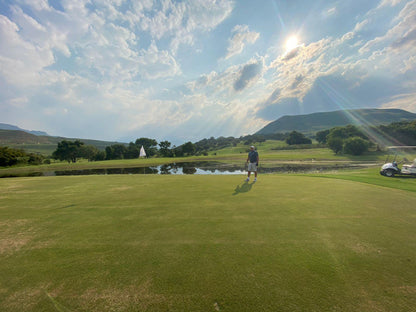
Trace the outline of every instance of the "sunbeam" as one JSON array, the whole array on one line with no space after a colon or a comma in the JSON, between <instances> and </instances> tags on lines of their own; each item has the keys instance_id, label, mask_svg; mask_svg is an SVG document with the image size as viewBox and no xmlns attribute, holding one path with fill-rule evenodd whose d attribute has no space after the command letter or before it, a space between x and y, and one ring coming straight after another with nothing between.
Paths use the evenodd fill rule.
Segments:
<instances>
[{"instance_id":1,"label":"sunbeam","mask_svg":"<svg viewBox=\"0 0 416 312\"><path fill-rule=\"evenodd\" d=\"M354 125L359 125L360 128L369 139L373 141L382 146L397 145L403 145L402 143L379 128L376 127L361 114L354 110L358 108L357 107L354 102L354 100L347 95L342 93L331 85L331 84L324 79L318 79L317 82L322 91L326 94L331 101L342 111L350 122Z\"/></svg>"}]
</instances>

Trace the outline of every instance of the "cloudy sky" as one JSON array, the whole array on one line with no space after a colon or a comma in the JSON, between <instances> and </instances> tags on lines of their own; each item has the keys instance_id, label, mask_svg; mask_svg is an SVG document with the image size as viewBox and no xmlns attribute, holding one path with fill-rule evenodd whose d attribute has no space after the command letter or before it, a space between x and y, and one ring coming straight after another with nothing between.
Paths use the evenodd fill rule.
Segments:
<instances>
[{"instance_id":1,"label":"cloudy sky","mask_svg":"<svg viewBox=\"0 0 416 312\"><path fill-rule=\"evenodd\" d=\"M0 0L0 122L13 124L26 129L47 131L50 135L130 142L140 137L148 137L180 144L214 136L239 136L256 132L268 123L282 116L354 108L401 108L416 113L416 0L208 0Z\"/></svg>"}]
</instances>

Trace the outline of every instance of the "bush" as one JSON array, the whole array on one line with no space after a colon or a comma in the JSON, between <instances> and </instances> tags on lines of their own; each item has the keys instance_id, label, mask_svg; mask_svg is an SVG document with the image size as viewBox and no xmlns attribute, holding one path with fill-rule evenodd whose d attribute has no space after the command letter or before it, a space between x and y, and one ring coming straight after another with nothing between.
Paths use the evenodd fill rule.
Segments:
<instances>
[{"instance_id":1,"label":"bush","mask_svg":"<svg viewBox=\"0 0 416 312\"><path fill-rule=\"evenodd\" d=\"M354 155L361 155L369 149L370 143L366 140L360 137L350 137L344 141L344 153Z\"/></svg>"},{"instance_id":2,"label":"bush","mask_svg":"<svg viewBox=\"0 0 416 312\"><path fill-rule=\"evenodd\" d=\"M0 166L12 166L17 164L23 157L27 156L27 155L24 151L16 149L5 147L0 147Z\"/></svg>"},{"instance_id":3,"label":"bush","mask_svg":"<svg viewBox=\"0 0 416 312\"><path fill-rule=\"evenodd\" d=\"M31 154L30 154L27 162L31 165L39 165L43 163L43 159L44 159L41 155Z\"/></svg>"},{"instance_id":4,"label":"bush","mask_svg":"<svg viewBox=\"0 0 416 312\"><path fill-rule=\"evenodd\" d=\"M301 144L310 144L312 143L311 139L305 137L303 134L296 131L292 131L289 135L287 139L286 138L286 143L290 145Z\"/></svg>"}]
</instances>

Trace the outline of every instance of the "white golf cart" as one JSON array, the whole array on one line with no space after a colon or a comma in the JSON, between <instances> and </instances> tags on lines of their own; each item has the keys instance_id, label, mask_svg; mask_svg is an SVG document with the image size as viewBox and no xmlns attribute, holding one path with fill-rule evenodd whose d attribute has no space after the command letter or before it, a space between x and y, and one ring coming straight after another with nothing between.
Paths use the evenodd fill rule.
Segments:
<instances>
[{"instance_id":1,"label":"white golf cart","mask_svg":"<svg viewBox=\"0 0 416 312\"><path fill-rule=\"evenodd\" d=\"M389 158L389 156L388 155L385 164L381 167L380 172L381 175L389 177L393 177L396 175L402 175L415 176L416 178L416 159L414 159L413 163L409 164L403 164L401 169L399 168L398 163L396 160L397 156L397 150L400 149L416 149L416 146L392 146L388 148L391 150L396 150L394 157L392 162L388 162ZM405 158L399 163L403 163L405 161L409 161Z\"/></svg>"}]
</instances>

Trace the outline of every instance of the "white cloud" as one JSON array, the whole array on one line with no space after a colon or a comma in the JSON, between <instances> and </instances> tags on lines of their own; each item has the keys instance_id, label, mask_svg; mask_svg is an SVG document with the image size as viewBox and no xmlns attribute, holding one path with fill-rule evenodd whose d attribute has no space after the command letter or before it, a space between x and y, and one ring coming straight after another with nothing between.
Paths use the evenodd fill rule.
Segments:
<instances>
[{"instance_id":1,"label":"white cloud","mask_svg":"<svg viewBox=\"0 0 416 312\"><path fill-rule=\"evenodd\" d=\"M407 93L409 94L402 94L391 97L390 101L382 105L381 108L397 108L402 109L413 112L416 112L416 94L412 93Z\"/></svg>"},{"instance_id":2,"label":"white cloud","mask_svg":"<svg viewBox=\"0 0 416 312\"><path fill-rule=\"evenodd\" d=\"M20 7L14 6L12 8L12 18L19 26L19 36L23 39L43 49L49 49L51 50L56 49L68 57L71 55L67 44L66 32L59 29L55 25L48 22L42 24L43 13L37 19L24 13ZM48 6L47 14L55 14ZM56 12L57 17L62 14ZM41 8L45 8L44 6L40 6Z\"/></svg>"},{"instance_id":3,"label":"white cloud","mask_svg":"<svg viewBox=\"0 0 416 312\"><path fill-rule=\"evenodd\" d=\"M234 1L226 0L189 0L185 2L187 2L189 6L189 19L186 26L188 30L199 29L206 31L214 29L216 27L226 19L231 13L233 9Z\"/></svg>"},{"instance_id":4,"label":"white cloud","mask_svg":"<svg viewBox=\"0 0 416 312\"><path fill-rule=\"evenodd\" d=\"M175 57L175 53L181 44L193 45L198 36L214 29L230 15L234 4L228 0L169 1L135 1L131 2L99 0L93 2L82 0L61 0L59 10L49 5L49 1L20 0L9 6L11 13L8 17L0 14L0 79L8 84L10 92L3 92L2 101L28 115L32 112L43 113L38 118L54 119L48 124L55 130L49 132L62 132L65 128L88 129L86 123L95 123L98 130L100 124L99 120L116 120L115 125L102 133L102 137L114 137L115 128L127 131L140 129L137 125L164 123L172 127L184 123L192 116L200 114L196 104L200 100L204 102L204 96L181 97L180 101L151 99L152 95L149 89L144 89L143 84L149 85L152 80L162 81L181 75L181 68ZM151 39L149 44L141 43L141 36L149 38L149 34ZM64 126L64 121L76 117L72 125Z\"/></svg>"},{"instance_id":5,"label":"white cloud","mask_svg":"<svg viewBox=\"0 0 416 312\"><path fill-rule=\"evenodd\" d=\"M377 9L378 9L389 6L392 7L393 7L402 2L404 0L382 0L380 4L378 5Z\"/></svg>"},{"instance_id":6,"label":"white cloud","mask_svg":"<svg viewBox=\"0 0 416 312\"><path fill-rule=\"evenodd\" d=\"M158 40L168 37L171 39L171 47L173 52L176 52L180 44L193 45L197 34L206 32L212 30L225 20L230 14L233 8L233 2L229 0L189 0L181 2L173 2L170 0L165 0L160 3L154 2L152 8L156 8L160 4L161 8L154 15L146 14L146 9L140 7L135 9L136 14L141 17L138 19L134 18L134 13L127 13L129 21L138 24L141 30L149 32L154 40ZM149 9L149 3L146 8Z\"/></svg>"},{"instance_id":7,"label":"white cloud","mask_svg":"<svg viewBox=\"0 0 416 312\"><path fill-rule=\"evenodd\" d=\"M373 39L369 41L360 49L359 53L365 53L375 49L381 49L387 46L389 46L395 43L400 43L401 38L405 38L408 34L412 34L416 27L416 1L413 0L407 3L401 11L395 20L396 24L391 28L387 32L384 36L380 36ZM409 39L414 40L414 37Z\"/></svg>"},{"instance_id":8,"label":"white cloud","mask_svg":"<svg viewBox=\"0 0 416 312\"><path fill-rule=\"evenodd\" d=\"M28 103L29 101L28 97L24 96L20 97L16 97L7 102L7 105L9 105L13 107L20 108L24 109Z\"/></svg>"},{"instance_id":9,"label":"white cloud","mask_svg":"<svg viewBox=\"0 0 416 312\"><path fill-rule=\"evenodd\" d=\"M338 11L336 7L331 7L333 8L330 8L324 11L322 14L324 17L328 17L336 15L338 12Z\"/></svg>"},{"instance_id":10,"label":"white cloud","mask_svg":"<svg viewBox=\"0 0 416 312\"><path fill-rule=\"evenodd\" d=\"M251 133L249 129L258 128L264 125L264 121L260 120L255 117L254 110L259 98L263 95L264 84L263 77L265 67L263 58L256 58L244 64L230 66L221 73L213 71L208 74L202 76L198 79L187 84L193 95L191 98L198 100L194 103L203 102L202 106L197 106L197 108L189 107L193 111L199 111L203 113L199 119L195 114L192 118L192 129L202 127L200 130L196 130L200 138L209 136L230 135L239 135ZM207 125L207 120L208 116L214 116L210 120Z\"/></svg>"},{"instance_id":11,"label":"white cloud","mask_svg":"<svg viewBox=\"0 0 416 312\"><path fill-rule=\"evenodd\" d=\"M22 39L19 34L19 27L13 22L6 17L0 14L0 73L9 83L24 86L36 84L38 83L41 71L46 67L54 63L54 56L50 49L38 46Z\"/></svg>"},{"instance_id":12,"label":"white cloud","mask_svg":"<svg viewBox=\"0 0 416 312\"><path fill-rule=\"evenodd\" d=\"M354 33L357 32L361 31L369 22L369 20L364 20L364 21L357 23L354 29Z\"/></svg>"},{"instance_id":13,"label":"white cloud","mask_svg":"<svg viewBox=\"0 0 416 312\"><path fill-rule=\"evenodd\" d=\"M330 38L326 38L308 45L301 45L289 52L278 57L270 64L269 68L273 73L274 77L271 90L280 90L279 94L279 98L287 98L296 97L301 99L305 96L312 86L317 77L330 74L335 70L338 62L329 55L329 53L336 41Z\"/></svg>"},{"instance_id":14,"label":"white cloud","mask_svg":"<svg viewBox=\"0 0 416 312\"><path fill-rule=\"evenodd\" d=\"M16 2L20 2L23 3L26 5L37 11L45 10L47 11L51 10L48 0L20 0Z\"/></svg>"},{"instance_id":15,"label":"white cloud","mask_svg":"<svg viewBox=\"0 0 416 312\"><path fill-rule=\"evenodd\" d=\"M157 11L154 16L144 14L141 19L140 24L142 30L149 31L150 35L155 39L160 39L166 35L170 35L182 28L183 20L188 9L186 3L173 3L170 1L162 2L162 9Z\"/></svg>"},{"instance_id":16,"label":"white cloud","mask_svg":"<svg viewBox=\"0 0 416 312\"><path fill-rule=\"evenodd\" d=\"M404 65L401 69L400 67L400 72L404 74L409 71L416 71L416 56L409 56L409 58L407 59L403 59L403 65Z\"/></svg>"},{"instance_id":17,"label":"white cloud","mask_svg":"<svg viewBox=\"0 0 416 312\"><path fill-rule=\"evenodd\" d=\"M384 71L394 76L410 70L413 63L412 59L416 53L416 1L409 1L403 8L395 19L396 24L391 28L382 36L377 37L367 42L359 51L362 54L367 54L371 51L371 55L364 62L372 66L379 71Z\"/></svg>"},{"instance_id":18,"label":"white cloud","mask_svg":"<svg viewBox=\"0 0 416 312\"><path fill-rule=\"evenodd\" d=\"M232 29L233 36L229 40L229 45L227 49L227 54L225 58L226 60L236 55L240 54L243 50L246 44L247 43L254 44L261 34L249 31L249 27L246 25L237 25Z\"/></svg>"},{"instance_id":19,"label":"white cloud","mask_svg":"<svg viewBox=\"0 0 416 312\"><path fill-rule=\"evenodd\" d=\"M180 68L173 56L167 51L160 51L157 47L154 40L147 51L142 51L138 59L138 74L148 79L156 79L161 78L172 77L180 74L181 72Z\"/></svg>"},{"instance_id":20,"label":"white cloud","mask_svg":"<svg viewBox=\"0 0 416 312\"><path fill-rule=\"evenodd\" d=\"M208 96L206 97L219 99L221 103L227 103L230 99L230 97L235 98L239 96L246 98L252 93L262 76L264 71L264 58L253 58L244 64L238 65L232 65L222 72L218 73L214 71L208 74L203 75L196 80L187 83L186 86L193 92L202 92ZM254 96L258 96L258 91L254 90Z\"/></svg>"}]
</instances>

